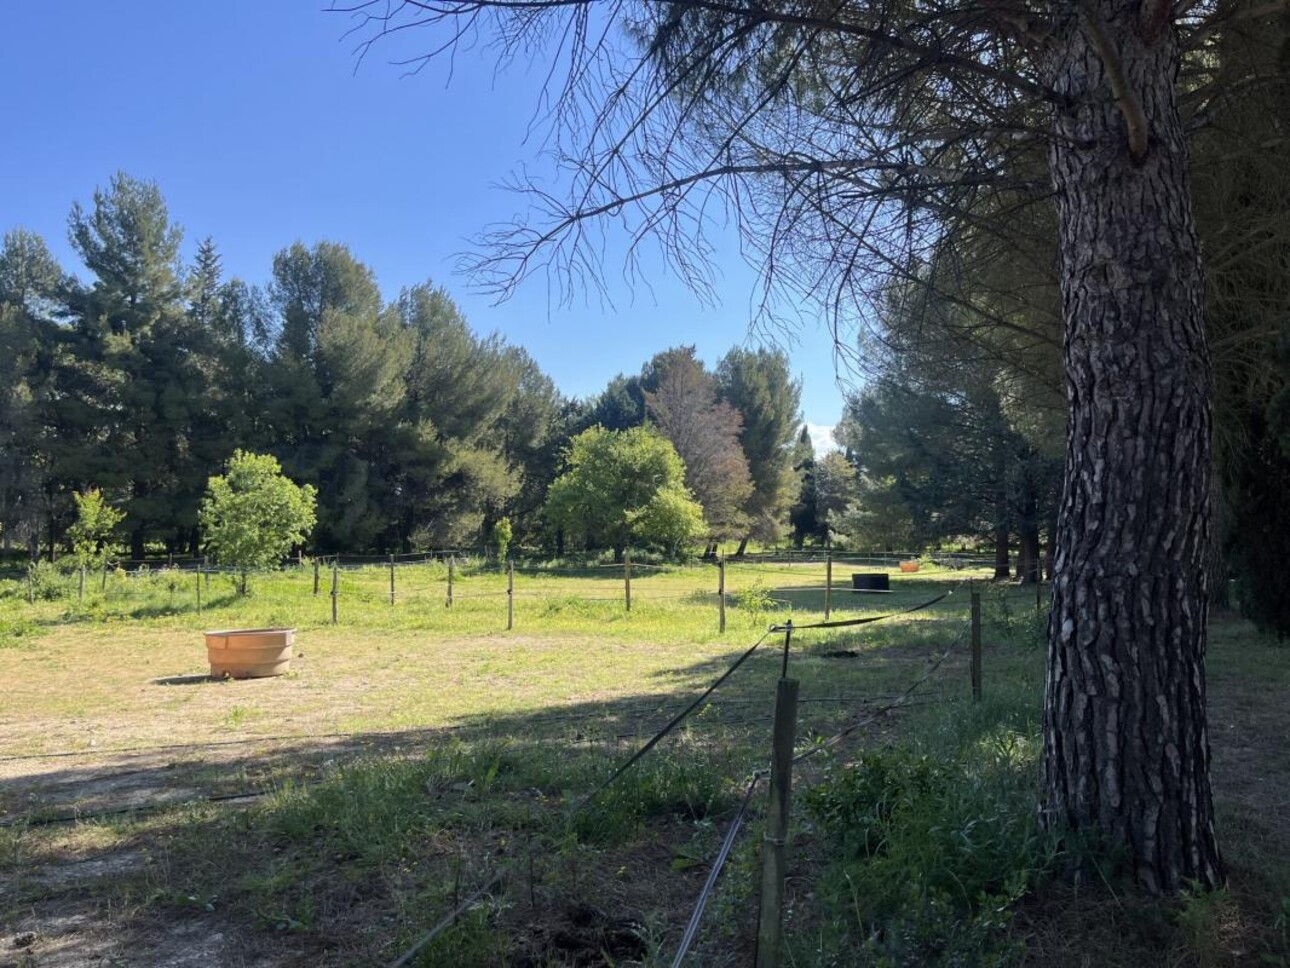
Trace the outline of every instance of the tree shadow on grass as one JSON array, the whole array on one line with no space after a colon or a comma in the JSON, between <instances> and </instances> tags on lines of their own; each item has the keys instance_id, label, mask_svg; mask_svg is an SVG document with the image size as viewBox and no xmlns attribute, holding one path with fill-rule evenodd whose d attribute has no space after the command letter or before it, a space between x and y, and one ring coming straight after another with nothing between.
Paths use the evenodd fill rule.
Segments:
<instances>
[{"instance_id":1,"label":"tree shadow on grass","mask_svg":"<svg viewBox=\"0 0 1290 968\"><path fill-rule=\"evenodd\" d=\"M224 939L205 963L326 964L389 960L410 937L432 924L500 863L515 866L534 882L510 891L505 926L486 918L482 929L502 936L552 939L579 929L569 922L568 904L593 906L593 922L677 923L671 907L696 895L706 867L676 857L711 853L718 830L695 798L714 797L717 811L731 809L750 770L764 764L780 656L770 638L699 712L625 778L625 799L608 798L606 826L589 828L593 838L626 822L611 811L640 810L654 834L568 853L555 831L567 829L567 811L744 653L750 641L642 682L635 693L548 708L466 716L447 726L327 736L233 736L203 744L0 761L0 848L0 883L0 922L75 946L89 936L58 921L70 910L94 923L111 919L112 951L142 963L165 963L165 942L183 925L208 925L210 936ZM869 676L845 677L806 649L790 666L806 699L846 700L802 706L800 735L819 735L873 703L862 691L919 674L922 655L873 653ZM154 679L155 684L219 684L204 675ZM516 859L527 838L537 859Z\"/></svg>"}]
</instances>

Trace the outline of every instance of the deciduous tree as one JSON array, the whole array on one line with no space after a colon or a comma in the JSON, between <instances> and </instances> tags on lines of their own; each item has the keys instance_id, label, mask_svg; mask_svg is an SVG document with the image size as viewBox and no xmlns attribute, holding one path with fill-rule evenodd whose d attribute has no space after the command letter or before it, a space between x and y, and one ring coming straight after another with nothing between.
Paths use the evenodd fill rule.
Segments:
<instances>
[{"instance_id":1,"label":"deciduous tree","mask_svg":"<svg viewBox=\"0 0 1290 968\"><path fill-rule=\"evenodd\" d=\"M702 510L684 487L684 465L671 443L656 431L645 426L616 432L593 426L573 439L568 456L568 470L551 485L546 510L552 525L589 548L610 547L619 561L628 545L657 545L673 549L697 537L703 528Z\"/></svg>"},{"instance_id":2,"label":"deciduous tree","mask_svg":"<svg viewBox=\"0 0 1290 968\"><path fill-rule=\"evenodd\" d=\"M201 511L201 522L207 546L214 561L234 567L238 573L238 594L247 595L249 572L253 569L275 566L296 546L306 541L316 521L316 491L311 485L297 485L284 475L277 460L270 455L259 455L238 450L229 460L225 474L211 477Z\"/></svg>"},{"instance_id":3,"label":"deciduous tree","mask_svg":"<svg viewBox=\"0 0 1290 968\"><path fill-rule=\"evenodd\" d=\"M124 519L125 514L107 502L99 489L92 488L73 495L77 516L69 531L73 554L81 566L89 568L101 567L106 560L114 531Z\"/></svg>"}]
</instances>

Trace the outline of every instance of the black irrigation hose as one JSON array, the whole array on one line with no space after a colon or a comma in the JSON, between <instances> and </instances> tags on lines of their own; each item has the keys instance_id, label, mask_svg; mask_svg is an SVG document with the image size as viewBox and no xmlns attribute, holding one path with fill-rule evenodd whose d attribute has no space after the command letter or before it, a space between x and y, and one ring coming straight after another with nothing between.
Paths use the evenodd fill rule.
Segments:
<instances>
[{"instance_id":1,"label":"black irrigation hose","mask_svg":"<svg viewBox=\"0 0 1290 968\"><path fill-rule=\"evenodd\" d=\"M753 775L737 813L733 819L698 898L677 952L672 963L672 968L679 968L696 936L706 905L743 824L754 791L761 778L766 774L762 770Z\"/></svg>"},{"instance_id":2,"label":"black irrigation hose","mask_svg":"<svg viewBox=\"0 0 1290 968\"><path fill-rule=\"evenodd\" d=\"M799 625L790 622L783 625L772 626L771 632L799 631L810 629L826 629L850 627L873 623L916 612L936 604L954 594L954 588L930 600L906 609L882 615L855 619L831 621Z\"/></svg>"}]
</instances>

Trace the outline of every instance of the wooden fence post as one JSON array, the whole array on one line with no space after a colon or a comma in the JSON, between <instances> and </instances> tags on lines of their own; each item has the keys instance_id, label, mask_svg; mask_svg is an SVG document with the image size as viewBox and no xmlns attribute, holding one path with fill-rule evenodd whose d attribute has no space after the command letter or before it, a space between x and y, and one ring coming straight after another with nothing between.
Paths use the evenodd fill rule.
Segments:
<instances>
[{"instance_id":1,"label":"wooden fence post","mask_svg":"<svg viewBox=\"0 0 1290 968\"><path fill-rule=\"evenodd\" d=\"M507 597L507 630L513 630L514 614L514 566L513 561L508 562Z\"/></svg>"},{"instance_id":2,"label":"wooden fence post","mask_svg":"<svg viewBox=\"0 0 1290 968\"><path fill-rule=\"evenodd\" d=\"M78 592L78 601L83 600L85 588L86 569L83 563L79 569Z\"/></svg>"},{"instance_id":3,"label":"wooden fence post","mask_svg":"<svg viewBox=\"0 0 1290 968\"><path fill-rule=\"evenodd\" d=\"M723 554L718 560L718 593L719 615L719 631L724 634L727 625L726 614L725 567L725 559Z\"/></svg>"},{"instance_id":4,"label":"wooden fence post","mask_svg":"<svg viewBox=\"0 0 1290 968\"><path fill-rule=\"evenodd\" d=\"M829 621L831 614L832 582L833 568L833 554L831 550L827 553L826 564L826 586L824 616L825 621Z\"/></svg>"},{"instance_id":5,"label":"wooden fence post","mask_svg":"<svg viewBox=\"0 0 1290 968\"><path fill-rule=\"evenodd\" d=\"M201 574L200 569L195 574L195 579L196 601L197 613L200 617L202 613L201 586Z\"/></svg>"},{"instance_id":6,"label":"wooden fence post","mask_svg":"<svg viewBox=\"0 0 1290 968\"><path fill-rule=\"evenodd\" d=\"M455 555L449 555L448 560L447 585L446 607L451 608L453 604L454 590L455 564Z\"/></svg>"},{"instance_id":7,"label":"wooden fence post","mask_svg":"<svg viewBox=\"0 0 1290 968\"><path fill-rule=\"evenodd\" d=\"M331 601L332 619L332 624L336 625L338 621L338 557L333 558L332 573Z\"/></svg>"},{"instance_id":8,"label":"wooden fence post","mask_svg":"<svg viewBox=\"0 0 1290 968\"><path fill-rule=\"evenodd\" d=\"M394 554L389 554L389 571L390 601L392 607L395 603L395 558Z\"/></svg>"},{"instance_id":9,"label":"wooden fence post","mask_svg":"<svg viewBox=\"0 0 1290 968\"><path fill-rule=\"evenodd\" d=\"M761 894L756 956L756 968L779 968L782 942L782 915L791 793L791 778L799 682L782 677L777 683L769 798L762 852Z\"/></svg>"},{"instance_id":10,"label":"wooden fence post","mask_svg":"<svg viewBox=\"0 0 1290 968\"><path fill-rule=\"evenodd\" d=\"M627 612L631 611L632 604L631 593L631 563L630 548L625 550L624 565L625 595L625 608Z\"/></svg>"},{"instance_id":11,"label":"wooden fence post","mask_svg":"<svg viewBox=\"0 0 1290 968\"><path fill-rule=\"evenodd\" d=\"M982 691L981 644L981 610L980 593L974 590L971 594L971 686L974 700L980 700Z\"/></svg>"},{"instance_id":12,"label":"wooden fence post","mask_svg":"<svg viewBox=\"0 0 1290 968\"><path fill-rule=\"evenodd\" d=\"M313 560L313 596L318 596L320 589L320 564L318 559L316 556Z\"/></svg>"}]
</instances>

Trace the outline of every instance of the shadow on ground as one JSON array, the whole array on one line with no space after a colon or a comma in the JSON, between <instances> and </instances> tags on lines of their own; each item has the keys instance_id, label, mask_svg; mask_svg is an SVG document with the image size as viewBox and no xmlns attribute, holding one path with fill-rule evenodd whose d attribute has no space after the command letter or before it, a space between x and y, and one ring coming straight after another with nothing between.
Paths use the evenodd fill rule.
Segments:
<instances>
[{"instance_id":1,"label":"shadow on ground","mask_svg":"<svg viewBox=\"0 0 1290 968\"><path fill-rule=\"evenodd\" d=\"M400 881L396 897L424 896L415 924L451 906L434 886L402 883L413 874L370 870L361 856L324 856L284 874L272 850L251 869L221 872L238 881L299 876L312 879L310 911L233 911L191 884L209 884L222 874L204 869L201 857L179 856L169 845L227 836L236 815L255 825L263 794L323 784L346 764L412 762L434 750L484 744L590 759L589 776L605 776L699 694L695 684L717 679L751 644L743 643L715 657L654 677L638 693L546 710L464 718L446 727L328 736L243 736L196 744L0 759L0 925L0 959L31 956L38 965L81 965L95 959L149 965L320 965L391 960L389 946L406 935L388 880ZM615 899L585 895L575 872L555 922L521 925L520 934L549 946L567 943L587 952L554 963L604 965L579 917L609 938L616 924L673 917L642 909L655 894L664 906L692 899L705 872L702 863L677 865L669 836L656 831L637 853L624 854L610 869L655 871L637 885L617 884ZM836 679L837 661L824 656L824 649L800 638L789 668L802 682L801 734L821 734L881 704L922 672L930 643L867 648L865 688L842 689ZM665 743L730 745L754 751L768 747L774 683L781 669L780 638L772 635L701 711ZM758 763L743 756L719 783L732 789ZM580 791L547 790L530 794L551 810ZM198 685L212 681L202 675L154 679L157 685ZM686 827L684 837L700 836L706 852L715 827ZM30 932L36 937L28 949L5 948ZM649 876L669 882L647 890ZM473 874L468 870L452 876L468 883Z\"/></svg>"}]
</instances>

